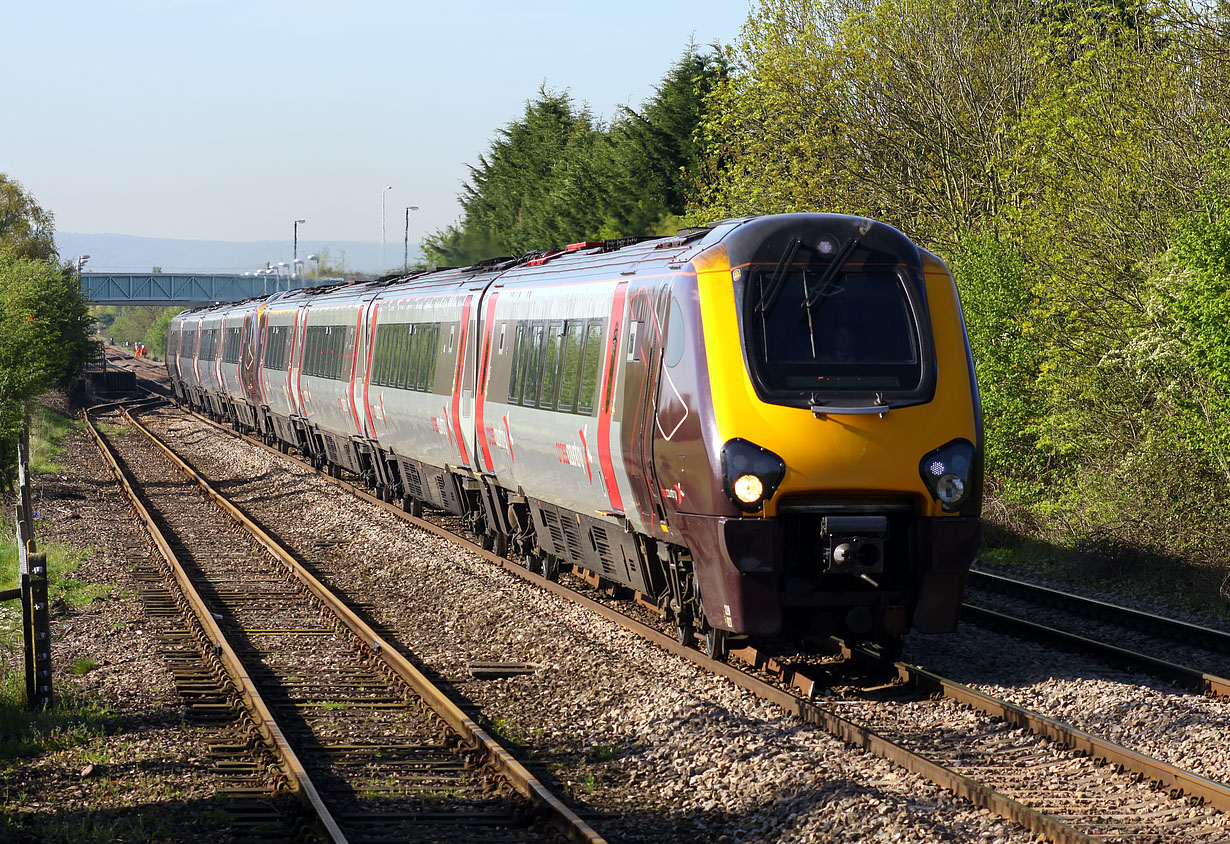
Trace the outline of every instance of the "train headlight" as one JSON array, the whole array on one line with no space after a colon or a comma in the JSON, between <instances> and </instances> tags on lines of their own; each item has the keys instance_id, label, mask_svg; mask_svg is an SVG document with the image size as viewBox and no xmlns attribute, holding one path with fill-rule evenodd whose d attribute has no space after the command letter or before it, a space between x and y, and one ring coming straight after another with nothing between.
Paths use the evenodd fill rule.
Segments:
<instances>
[{"instance_id":1,"label":"train headlight","mask_svg":"<svg viewBox=\"0 0 1230 844\"><path fill-rule=\"evenodd\" d=\"M732 439L723 446L721 456L723 483L726 494L739 509L750 512L762 509L764 501L771 497L785 476L785 462L772 452L743 439Z\"/></svg>"},{"instance_id":2,"label":"train headlight","mask_svg":"<svg viewBox=\"0 0 1230 844\"><path fill-rule=\"evenodd\" d=\"M756 504L764 497L764 484L756 475L745 474L736 479L733 486L735 497L741 502L747 504Z\"/></svg>"},{"instance_id":3,"label":"train headlight","mask_svg":"<svg viewBox=\"0 0 1230 844\"><path fill-rule=\"evenodd\" d=\"M926 455L920 463L920 473L931 493L945 512L955 512L966 498L970 488L970 474L975 452L974 446L966 439L957 439Z\"/></svg>"}]
</instances>

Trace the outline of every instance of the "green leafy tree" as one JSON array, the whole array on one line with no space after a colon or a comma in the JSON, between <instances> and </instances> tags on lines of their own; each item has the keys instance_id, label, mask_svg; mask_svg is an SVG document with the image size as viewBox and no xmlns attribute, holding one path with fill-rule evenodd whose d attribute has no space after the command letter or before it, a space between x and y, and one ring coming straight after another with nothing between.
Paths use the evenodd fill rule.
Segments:
<instances>
[{"instance_id":1,"label":"green leafy tree","mask_svg":"<svg viewBox=\"0 0 1230 844\"><path fill-rule=\"evenodd\" d=\"M761 0L729 54L729 73L707 99L701 191L688 216L692 222L756 212L830 210L882 218L949 259L958 277L983 392L988 442L988 511L994 518L1071 546L1174 550L1175 524L1186 527L1184 550L1212 560L1230 536L1216 515L1229 494L1222 402L1230 369L1230 296L1226 291L1223 199L1229 192L1207 150L1221 148L1223 127L1230 124L1230 2L1191 7L1154 0Z\"/></svg>"},{"instance_id":2,"label":"green leafy tree","mask_svg":"<svg viewBox=\"0 0 1230 844\"><path fill-rule=\"evenodd\" d=\"M0 252L6 252L15 257L53 261L57 255L54 242L54 217L38 205L33 196L23 189L22 185L0 172Z\"/></svg>"},{"instance_id":3,"label":"green leafy tree","mask_svg":"<svg viewBox=\"0 0 1230 844\"><path fill-rule=\"evenodd\" d=\"M700 141L696 136L705 98L724 70L724 60L717 50L703 52L691 45L663 79L652 96L639 111L623 107L610 127L598 123L586 108L576 106L567 94L541 89L518 120L498 130L490 150L473 166L460 198L464 212L461 221L426 238L423 247L431 263L457 266L500 255L520 254L592 238L657 233L684 213L691 191L689 177L700 158Z\"/></svg>"},{"instance_id":4,"label":"green leafy tree","mask_svg":"<svg viewBox=\"0 0 1230 844\"><path fill-rule=\"evenodd\" d=\"M91 318L74 275L42 259L21 258L0 253L0 465L5 469L4 480L10 482L9 470L15 465L17 436L25 422L28 405L57 381L78 371L89 349L88 330Z\"/></svg>"}]
</instances>

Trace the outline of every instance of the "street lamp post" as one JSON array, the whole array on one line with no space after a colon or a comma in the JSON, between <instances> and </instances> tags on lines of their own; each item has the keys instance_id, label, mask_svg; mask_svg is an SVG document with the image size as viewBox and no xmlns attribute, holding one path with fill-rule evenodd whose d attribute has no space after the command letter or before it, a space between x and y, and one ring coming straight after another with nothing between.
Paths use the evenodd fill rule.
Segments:
<instances>
[{"instance_id":1,"label":"street lamp post","mask_svg":"<svg viewBox=\"0 0 1230 844\"><path fill-rule=\"evenodd\" d=\"M319 258L316 254L312 254L307 257L307 261L312 261L315 265L314 272L314 276L318 278L319 276Z\"/></svg>"},{"instance_id":2,"label":"street lamp post","mask_svg":"<svg viewBox=\"0 0 1230 844\"><path fill-rule=\"evenodd\" d=\"M405 234L404 245L403 268L403 273L408 273L408 242L409 222L410 212L419 210L419 206L415 205L405 207Z\"/></svg>"},{"instance_id":3,"label":"street lamp post","mask_svg":"<svg viewBox=\"0 0 1230 844\"><path fill-rule=\"evenodd\" d=\"M280 290L280 281L282 274L282 268L287 268L288 276L288 285L287 287L289 291L290 286L289 275L289 271L288 264L283 261L278 263L278 274L279 282L278 287Z\"/></svg>"},{"instance_id":4,"label":"street lamp post","mask_svg":"<svg viewBox=\"0 0 1230 844\"><path fill-rule=\"evenodd\" d=\"M297 226L306 222L306 219L299 219L294 221L293 234L293 258L297 259Z\"/></svg>"},{"instance_id":5,"label":"street lamp post","mask_svg":"<svg viewBox=\"0 0 1230 844\"><path fill-rule=\"evenodd\" d=\"M381 262L380 273L383 274L385 267L385 204L386 192L392 189L391 184L382 190L381 201L381 225L382 229L381 248Z\"/></svg>"}]
</instances>

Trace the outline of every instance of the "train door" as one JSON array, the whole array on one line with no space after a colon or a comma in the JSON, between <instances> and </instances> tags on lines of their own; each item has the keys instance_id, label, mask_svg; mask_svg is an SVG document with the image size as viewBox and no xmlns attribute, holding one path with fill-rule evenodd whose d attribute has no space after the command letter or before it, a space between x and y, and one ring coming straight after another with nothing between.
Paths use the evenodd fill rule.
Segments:
<instances>
[{"instance_id":1,"label":"train door","mask_svg":"<svg viewBox=\"0 0 1230 844\"><path fill-rule=\"evenodd\" d=\"M290 411L291 415L306 416L306 409L302 394L302 375L301 370L303 355L303 340L307 318L304 304L300 304L295 312L292 327L290 358L288 373Z\"/></svg>"},{"instance_id":2,"label":"train door","mask_svg":"<svg viewBox=\"0 0 1230 844\"><path fill-rule=\"evenodd\" d=\"M622 449L625 456L625 466L639 514L648 527L655 529L665 521L661 491L657 482L653 459L654 427L658 381L660 376L665 318L669 300L669 288L648 285L635 289L629 297L628 324L625 341L621 350L624 379Z\"/></svg>"},{"instance_id":3,"label":"train door","mask_svg":"<svg viewBox=\"0 0 1230 844\"><path fill-rule=\"evenodd\" d=\"M375 346L376 328L376 320L381 301L378 294L360 304L360 315L358 333L356 339L356 359L355 376L352 382L352 404L359 409L360 425L360 433L369 438L375 439L377 435L369 401L369 386Z\"/></svg>"},{"instance_id":4,"label":"train door","mask_svg":"<svg viewBox=\"0 0 1230 844\"><path fill-rule=\"evenodd\" d=\"M259 347L257 343L259 332L254 312L249 311L244 315L241 328L241 337L239 367L238 371L242 392L245 398L254 406L261 404L261 396L258 389L257 376L257 351Z\"/></svg>"},{"instance_id":5,"label":"train door","mask_svg":"<svg viewBox=\"0 0 1230 844\"><path fill-rule=\"evenodd\" d=\"M459 447L467 466L482 465L476 461L474 429L474 416L478 361L477 357L479 325L478 321L479 311L477 304L478 296L467 293L462 308L460 331L461 335L458 347L458 361L459 383L454 383L454 397L453 410Z\"/></svg>"}]
</instances>

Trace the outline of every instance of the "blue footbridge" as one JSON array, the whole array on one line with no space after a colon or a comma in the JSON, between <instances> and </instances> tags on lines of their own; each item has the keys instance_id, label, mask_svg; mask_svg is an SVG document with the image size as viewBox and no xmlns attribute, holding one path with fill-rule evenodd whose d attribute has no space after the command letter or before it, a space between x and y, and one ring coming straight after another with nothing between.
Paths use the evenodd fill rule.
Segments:
<instances>
[{"instance_id":1,"label":"blue footbridge","mask_svg":"<svg viewBox=\"0 0 1230 844\"><path fill-rule=\"evenodd\" d=\"M89 303L100 305L139 305L192 307L243 300L276 292L343 282L342 278L321 278L306 276L279 279L257 274L210 274L164 273L122 274L99 272L80 272L80 284Z\"/></svg>"}]
</instances>

